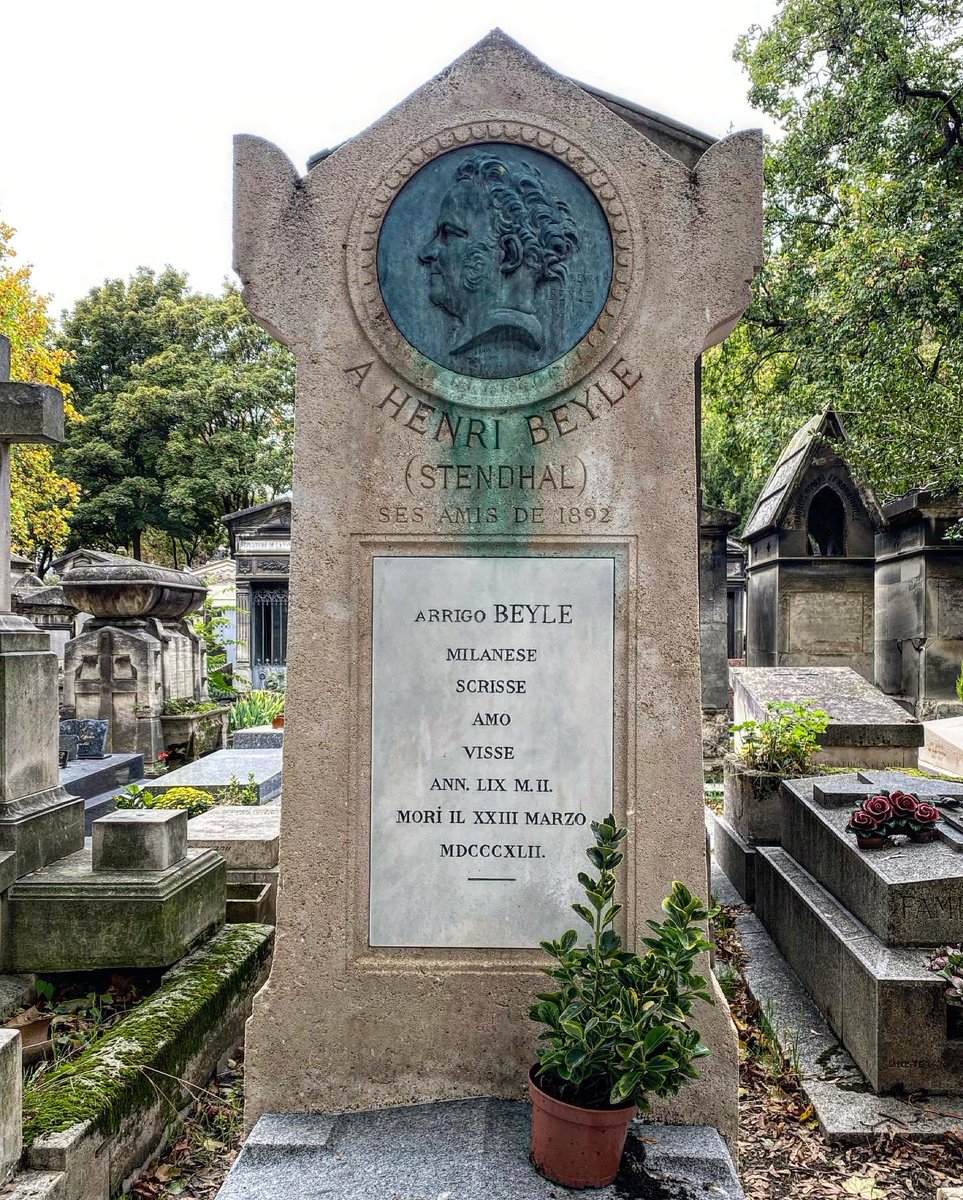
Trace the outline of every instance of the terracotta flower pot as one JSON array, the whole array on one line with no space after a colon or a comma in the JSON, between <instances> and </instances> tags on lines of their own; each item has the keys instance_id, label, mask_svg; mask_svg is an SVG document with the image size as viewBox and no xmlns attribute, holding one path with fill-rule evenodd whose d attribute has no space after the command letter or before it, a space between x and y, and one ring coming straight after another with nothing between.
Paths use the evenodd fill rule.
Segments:
<instances>
[{"instance_id":1,"label":"terracotta flower pot","mask_svg":"<svg viewBox=\"0 0 963 1200\"><path fill-rule=\"evenodd\" d=\"M857 847L860 849L876 849L886 847L889 843L889 839L883 836L879 835L862 836L857 833L856 838Z\"/></svg>"},{"instance_id":2,"label":"terracotta flower pot","mask_svg":"<svg viewBox=\"0 0 963 1200\"><path fill-rule=\"evenodd\" d=\"M531 1160L538 1173L567 1188L604 1187L611 1183L617 1175L626 1139L628 1124L638 1111L633 1103L605 1110L583 1108L562 1102L546 1094L534 1080L534 1066L529 1073L529 1090L532 1101L532 1129Z\"/></svg>"},{"instance_id":3,"label":"terracotta flower pot","mask_svg":"<svg viewBox=\"0 0 963 1200\"><path fill-rule=\"evenodd\" d=\"M938 831L934 828L923 828L917 831L910 831L908 836L912 842L921 843L926 843L935 841L939 836Z\"/></svg>"},{"instance_id":4,"label":"terracotta flower pot","mask_svg":"<svg viewBox=\"0 0 963 1200\"><path fill-rule=\"evenodd\" d=\"M284 715L279 715L274 718L272 722L272 729L280 729L284 727Z\"/></svg>"}]
</instances>

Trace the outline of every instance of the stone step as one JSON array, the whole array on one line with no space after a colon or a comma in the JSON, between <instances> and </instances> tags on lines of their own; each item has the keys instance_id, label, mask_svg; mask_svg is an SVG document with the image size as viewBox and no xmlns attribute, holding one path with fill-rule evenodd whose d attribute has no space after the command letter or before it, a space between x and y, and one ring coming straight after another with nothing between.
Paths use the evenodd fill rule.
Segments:
<instances>
[{"instance_id":1,"label":"stone step","mask_svg":"<svg viewBox=\"0 0 963 1200\"><path fill-rule=\"evenodd\" d=\"M280 749L218 750L217 751L146 783L144 789L158 794L176 787L191 787L210 792L228 786L233 779L247 785L251 776L258 789L259 803L263 804L280 795L282 754Z\"/></svg>"},{"instance_id":2,"label":"stone step","mask_svg":"<svg viewBox=\"0 0 963 1200\"><path fill-rule=\"evenodd\" d=\"M751 906L755 896L755 847L746 841L724 817L707 810L706 823L713 856L720 869L732 884L741 899Z\"/></svg>"},{"instance_id":3,"label":"stone step","mask_svg":"<svg viewBox=\"0 0 963 1200\"><path fill-rule=\"evenodd\" d=\"M756 854L756 912L788 963L875 1091L958 1093L963 1072L963 1031L956 1027L957 1012L945 1003L943 982L924 965L932 950L887 947L857 920L782 847L758 847Z\"/></svg>"},{"instance_id":4,"label":"stone step","mask_svg":"<svg viewBox=\"0 0 963 1200\"><path fill-rule=\"evenodd\" d=\"M115 788L119 789L128 784L141 779L144 773L143 754L119 753L110 755L102 759L75 760L60 770L60 784L71 795L87 799L100 795Z\"/></svg>"},{"instance_id":5,"label":"stone step","mask_svg":"<svg viewBox=\"0 0 963 1200\"><path fill-rule=\"evenodd\" d=\"M854 775L836 778L853 780L854 790L849 802L842 802L842 793L834 791L832 808L819 803L813 796L821 794L819 780L786 780L784 787L788 801L784 808L783 849L886 946L928 946L957 942L963 934L963 855L956 849L961 835L946 827L954 842L942 839L928 844L917 844L901 838L890 848L860 850L846 827L852 810L866 797L865 786L857 783ZM911 778L903 777L904 790L910 790Z\"/></svg>"},{"instance_id":6,"label":"stone step","mask_svg":"<svg viewBox=\"0 0 963 1200\"><path fill-rule=\"evenodd\" d=\"M644 1168L666 1187L664 1195L712 1196L719 1200L745 1200L728 1148L717 1130L703 1126L670 1126L637 1122L631 1124L623 1172L613 1185L599 1189L563 1189L538 1175L529 1162L531 1106L515 1101L476 1099L336 1115L266 1114L256 1124L218 1195L218 1200L277 1200L281 1197L325 1196L331 1200L386 1200L390 1196L469 1200L541 1200L564 1194L572 1200L606 1200L617 1197L651 1195L651 1184L633 1177L629 1164L644 1151ZM311 1181L311 1191L303 1190L306 1179Z\"/></svg>"}]
</instances>

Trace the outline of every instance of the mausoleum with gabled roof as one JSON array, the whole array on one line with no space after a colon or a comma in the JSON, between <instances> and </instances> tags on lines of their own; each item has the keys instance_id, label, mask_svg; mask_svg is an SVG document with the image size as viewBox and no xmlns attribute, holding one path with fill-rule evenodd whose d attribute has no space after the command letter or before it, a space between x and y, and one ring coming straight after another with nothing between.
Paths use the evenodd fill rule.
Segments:
<instances>
[{"instance_id":1,"label":"mausoleum with gabled roof","mask_svg":"<svg viewBox=\"0 0 963 1200\"><path fill-rule=\"evenodd\" d=\"M855 478L843 454L848 437L839 415L829 408L805 423L787 444L756 501L742 535L748 549L747 661L749 666L852 666L872 682L874 645L874 538L885 522L874 493Z\"/></svg>"}]
</instances>

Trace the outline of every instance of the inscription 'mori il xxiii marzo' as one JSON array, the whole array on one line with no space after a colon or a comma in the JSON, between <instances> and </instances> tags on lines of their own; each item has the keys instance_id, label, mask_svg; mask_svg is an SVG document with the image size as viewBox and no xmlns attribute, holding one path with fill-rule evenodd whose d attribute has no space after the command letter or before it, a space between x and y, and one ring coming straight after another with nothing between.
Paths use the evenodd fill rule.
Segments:
<instances>
[{"instance_id":1,"label":"inscription 'mori il xxiii marzo'","mask_svg":"<svg viewBox=\"0 0 963 1200\"><path fill-rule=\"evenodd\" d=\"M586 843L586 826L612 808L614 560L606 557L563 558L431 557L375 557L373 568L370 942L372 946L443 947L534 947L568 919L570 903L578 897L573 872Z\"/></svg>"}]
</instances>

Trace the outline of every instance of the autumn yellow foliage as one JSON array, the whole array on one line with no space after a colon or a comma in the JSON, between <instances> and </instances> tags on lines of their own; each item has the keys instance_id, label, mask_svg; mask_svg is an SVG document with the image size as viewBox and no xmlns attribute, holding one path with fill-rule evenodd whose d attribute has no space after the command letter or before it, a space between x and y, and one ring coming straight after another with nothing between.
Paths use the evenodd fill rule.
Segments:
<instances>
[{"instance_id":1,"label":"autumn yellow foliage","mask_svg":"<svg viewBox=\"0 0 963 1200\"><path fill-rule=\"evenodd\" d=\"M15 267L9 262L17 256L11 244L15 230L0 220L0 332L11 340L11 380L47 384L58 388L65 393L65 414L68 420L81 420L69 399L69 387L61 378L61 372L68 355L52 345L50 322L47 313L47 298L33 291L29 265ZM41 445L19 445L14 447L11 459L11 541L13 550L45 564L64 546L69 529L68 522L79 498L79 486L56 471L50 449Z\"/></svg>"}]
</instances>

